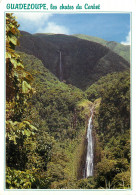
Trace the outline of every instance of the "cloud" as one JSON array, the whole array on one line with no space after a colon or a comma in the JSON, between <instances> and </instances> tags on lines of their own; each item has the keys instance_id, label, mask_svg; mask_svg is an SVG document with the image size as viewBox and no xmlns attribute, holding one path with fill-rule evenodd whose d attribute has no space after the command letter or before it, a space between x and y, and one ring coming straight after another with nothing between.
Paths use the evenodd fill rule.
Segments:
<instances>
[{"instance_id":1,"label":"cloud","mask_svg":"<svg viewBox=\"0 0 136 195\"><path fill-rule=\"evenodd\" d=\"M53 20L53 14L40 13L36 13L32 12L34 13L15 13L15 15L17 18L17 20L20 25L20 30L26 31L33 34L34 33L47 33L64 34L69 34L69 32L68 28L63 25L58 25L57 23L53 22L50 21L51 17L52 17Z\"/></svg>"},{"instance_id":2,"label":"cloud","mask_svg":"<svg viewBox=\"0 0 136 195\"><path fill-rule=\"evenodd\" d=\"M69 34L69 32L68 28L65 28L67 27L60 25L55 24L57 23L52 22L48 22L46 27L41 28L37 29L37 32L44 33L48 33L63 34Z\"/></svg>"},{"instance_id":3,"label":"cloud","mask_svg":"<svg viewBox=\"0 0 136 195\"><path fill-rule=\"evenodd\" d=\"M28 13L17 13L13 14L17 17L17 20L20 25L19 29L25 31L26 31L33 34L34 33L38 30L36 29L43 27L41 26L45 26L43 25L48 22L48 21L52 16L52 14L38 13L33 13L35 12L31 13L30 12Z\"/></svg>"},{"instance_id":4,"label":"cloud","mask_svg":"<svg viewBox=\"0 0 136 195\"><path fill-rule=\"evenodd\" d=\"M130 45L131 41L131 34L130 30L127 36L126 35L126 40L121 42L121 44L126 45Z\"/></svg>"},{"instance_id":5,"label":"cloud","mask_svg":"<svg viewBox=\"0 0 136 195\"><path fill-rule=\"evenodd\" d=\"M22 21L22 20L26 20L30 22L36 22L37 23L38 21L38 24L40 19L40 21L44 20L45 21L49 19L50 16L51 18L52 14L38 13L33 13L35 12L31 13L15 13L15 15L17 18L17 20Z\"/></svg>"}]
</instances>

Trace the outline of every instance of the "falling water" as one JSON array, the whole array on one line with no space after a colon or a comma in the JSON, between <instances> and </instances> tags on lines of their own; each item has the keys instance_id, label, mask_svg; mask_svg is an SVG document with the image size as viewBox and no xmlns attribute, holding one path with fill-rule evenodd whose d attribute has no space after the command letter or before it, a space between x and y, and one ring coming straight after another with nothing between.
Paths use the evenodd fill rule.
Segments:
<instances>
[{"instance_id":1,"label":"falling water","mask_svg":"<svg viewBox=\"0 0 136 195\"><path fill-rule=\"evenodd\" d=\"M85 176L86 178L90 176L93 176L93 157L94 159L93 150L93 146L92 131L92 126L93 128L92 123L93 110L91 110L91 115L88 123L87 136L87 151L86 160L86 164L85 173L86 171Z\"/></svg>"},{"instance_id":2,"label":"falling water","mask_svg":"<svg viewBox=\"0 0 136 195\"><path fill-rule=\"evenodd\" d=\"M62 72L62 63L61 54L61 50L60 53L60 67L59 65L60 71L60 80L61 82L63 78L61 77L63 77Z\"/></svg>"}]
</instances>

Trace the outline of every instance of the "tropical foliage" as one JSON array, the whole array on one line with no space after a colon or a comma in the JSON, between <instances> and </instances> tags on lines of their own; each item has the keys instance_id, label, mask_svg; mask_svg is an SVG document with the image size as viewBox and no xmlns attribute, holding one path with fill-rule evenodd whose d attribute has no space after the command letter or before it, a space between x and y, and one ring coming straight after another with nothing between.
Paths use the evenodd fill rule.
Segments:
<instances>
[{"instance_id":1,"label":"tropical foliage","mask_svg":"<svg viewBox=\"0 0 136 195\"><path fill-rule=\"evenodd\" d=\"M13 14L6 14L6 188L11 189L78 189L111 188L130 188L130 160L131 162L130 148L130 80L128 71L109 74L94 83L84 92L80 89L70 84L66 84L65 81L61 82L50 72L38 58L25 52L15 51L15 48L19 43L18 39L20 35L18 28L19 26ZM85 162L86 150L86 129L90 113L90 107L94 105L93 130L93 135L95 143L94 150L94 177L83 178L83 170Z\"/></svg>"},{"instance_id":2,"label":"tropical foliage","mask_svg":"<svg viewBox=\"0 0 136 195\"><path fill-rule=\"evenodd\" d=\"M25 71L19 56L15 51L15 46L19 44L18 41L19 32L18 28L19 26L15 19L15 17L11 14L7 14L6 17L6 166L7 164L6 171L6 184L7 188L31 188L32 184L31 180L34 181L34 175L37 174L40 165L38 163L41 159L36 152L36 147L37 143L35 135L37 128L32 125L30 121L26 119L25 114L27 110L28 113L28 99L32 96L33 90L31 86L32 76L31 74Z\"/></svg>"},{"instance_id":3,"label":"tropical foliage","mask_svg":"<svg viewBox=\"0 0 136 195\"><path fill-rule=\"evenodd\" d=\"M114 52L121 56L126 60L129 62L130 62L130 47L128 44L127 46L120 43L119 43L112 41L106 41L103 39L96 37L86 35L80 34L74 34L74 36L79 37L77 38L84 39L90 41L96 42L102 44L102 45L107 47L113 51Z\"/></svg>"},{"instance_id":4,"label":"tropical foliage","mask_svg":"<svg viewBox=\"0 0 136 195\"><path fill-rule=\"evenodd\" d=\"M120 56L119 55L119 51L121 52L125 46L120 48L117 52L117 54L107 47L103 46L102 44L98 44L97 41L90 41L72 36L71 35L49 34L42 33L32 34L22 31L21 32L20 43L20 47L15 48L22 52L33 55L42 61L45 67L53 73L56 77L60 78L60 70L59 66L60 62L60 50L61 52L62 74L61 78L65 83L73 85L83 90L84 90L97 81L103 76L107 75L109 73L118 72L128 70L130 66L129 62ZM126 52L129 57L129 52L126 51Z\"/></svg>"},{"instance_id":5,"label":"tropical foliage","mask_svg":"<svg viewBox=\"0 0 136 195\"><path fill-rule=\"evenodd\" d=\"M130 83L129 72L122 72L120 73L114 74L104 77L98 82L92 86L87 90L88 98L92 97L92 88L93 88L97 97L101 95L101 100L99 99L94 102L96 106L96 110L94 120L94 130L96 134L96 149L95 153L97 154L96 159L96 188L129 188L130 186L130 126ZM120 180L116 183L115 180L118 178ZM102 86L106 86L103 89Z\"/></svg>"}]
</instances>

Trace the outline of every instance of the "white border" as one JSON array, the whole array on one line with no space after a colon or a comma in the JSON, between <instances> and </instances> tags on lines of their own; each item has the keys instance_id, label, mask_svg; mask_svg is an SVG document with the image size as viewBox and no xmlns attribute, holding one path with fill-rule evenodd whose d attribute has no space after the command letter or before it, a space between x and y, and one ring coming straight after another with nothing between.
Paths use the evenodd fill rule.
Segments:
<instances>
[{"instance_id":1,"label":"white border","mask_svg":"<svg viewBox=\"0 0 136 195\"><path fill-rule=\"evenodd\" d=\"M0 59L1 63L0 70L0 92L1 90L0 97L0 125L1 129L0 144L1 153L0 168L0 195L5 194L3 195L10 194L16 194L16 193L20 195L33 193L34 194L44 194L46 193L47 195L54 194L61 194L76 193L80 194L84 193L86 194L109 195L116 194L114 193L121 195L135 195L136 193L136 129L136 83L136 28L136 0L93 0L88 1L76 0L73 3L72 0L55 0L57 1L49 0L44 1L32 0L27 1L17 0L12 0L12 2L9 0L3 0L0 4L0 19L1 23L0 34ZM131 69L132 73L132 77L131 79L132 83L131 90L132 88L131 95L132 93L131 118L132 122L131 124L132 138L131 136L132 144L132 180L132 190L103 190L105 191L97 190L93 190L89 191L85 190L68 190L70 191L62 190L57 191L53 190L44 191L34 190L25 190L21 191L21 190L14 191L8 190L4 191L4 134L4 92L4 87L5 83L4 70L5 61L4 56L4 20L4 12L10 10L6 10L6 4L9 3L29 3L47 3L47 5L52 4L50 3L55 4L58 6L62 4L62 3L66 5L68 4L76 6L79 2L82 6L86 3L91 4L100 4L101 6L101 10L97 10L93 11L94 13L107 12L131 12L132 14L132 65ZM73 11L64 11L62 12L69 13L73 13ZM90 9L85 12L89 12L92 13ZM56 12L60 13L60 10L56 11ZM74 13L75 13L79 12L75 10ZM84 9L83 12L85 13Z\"/></svg>"}]
</instances>

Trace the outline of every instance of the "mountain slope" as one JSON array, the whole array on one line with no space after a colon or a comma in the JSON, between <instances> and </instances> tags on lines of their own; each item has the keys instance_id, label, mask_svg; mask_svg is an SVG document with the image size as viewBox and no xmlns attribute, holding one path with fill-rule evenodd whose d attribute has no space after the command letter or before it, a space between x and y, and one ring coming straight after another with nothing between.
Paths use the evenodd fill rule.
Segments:
<instances>
[{"instance_id":1,"label":"mountain slope","mask_svg":"<svg viewBox=\"0 0 136 195\"><path fill-rule=\"evenodd\" d=\"M61 35L42 34L34 35L24 32L22 39L23 45L19 48L34 55L29 55L23 52L14 52L15 45L14 42L18 43L14 33L19 33L17 29L13 30L14 24L18 26L12 14L7 14L6 21L9 36L6 41L7 45L6 60L6 70L8 81L7 88L10 88L10 92L11 100L6 102L6 189L109 189L126 189L130 188L130 163L131 159L130 146L130 79L129 64L124 60L106 47L104 47L100 44L75 38L71 36ZM89 139L87 131L90 114L92 119L91 123L93 128L90 129L93 137L93 148L94 152L93 165L93 176L84 179L86 165L87 143ZM97 81L84 92L80 89L70 84L59 81L60 76L67 79L66 82L78 85L83 88L87 86L92 82ZM102 77L103 74L107 74L108 71L112 73ZM47 64L49 69L46 69ZM90 108L93 113L90 113ZM46 62L44 65L42 61Z\"/></svg>"},{"instance_id":2,"label":"mountain slope","mask_svg":"<svg viewBox=\"0 0 136 195\"><path fill-rule=\"evenodd\" d=\"M62 80L64 80L68 83L73 85L79 88L84 89L89 86L96 81L101 77L109 73L122 71L129 68L129 63L106 47L102 46L101 44L85 40L80 39L72 36L62 35L37 34L33 35L25 32L21 32L22 35L20 39L20 45L17 49L26 53L31 54L35 56L41 60L45 67L51 71L55 75L60 79L60 50L62 55L61 59L62 69Z\"/></svg>"},{"instance_id":3,"label":"mountain slope","mask_svg":"<svg viewBox=\"0 0 136 195\"><path fill-rule=\"evenodd\" d=\"M83 174L82 172L84 163L83 156L86 150L85 145L85 121L87 121L92 103L90 101L83 99L87 96L81 90L61 82L43 66L42 62L33 56L20 52L20 54L27 71L31 72L34 78L33 86L37 90L30 102L32 105L31 117L30 115L27 120L32 120L38 130L37 135L38 144L37 151L44 161L44 175L39 182L40 188L59 189L74 189L78 188L82 189L107 188L107 184L111 188L128 188L130 185L130 145L129 141L130 136L129 125L129 87L130 85L129 72L115 73L102 78L95 84L88 88L86 92L89 99L93 100L91 92L99 94L94 98L101 97L101 101L96 100L94 103L93 133L95 141L95 150L94 174L93 178L81 179ZM124 184L122 184L122 180L119 178L123 178ZM96 101L98 105L96 107Z\"/></svg>"},{"instance_id":4,"label":"mountain slope","mask_svg":"<svg viewBox=\"0 0 136 195\"><path fill-rule=\"evenodd\" d=\"M81 39L84 39L90 41L96 42L102 44L102 45L107 47L111 50L119 55L129 62L130 62L130 47L129 45L125 45L112 41L106 41L103 39L96 37L86 35L80 34L74 34L73 36L77 37Z\"/></svg>"},{"instance_id":5,"label":"mountain slope","mask_svg":"<svg viewBox=\"0 0 136 195\"><path fill-rule=\"evenodd\" d=\"M26 70L30 72L34 78L33 83L33 87L36 91L32 98L29 102L30 103L31 111L26 117L28 121L33 121L33 125L37 128L37 132L36 137L38 143L37 146L37 152L43 160L43 168L40 180L36 187L32 182L32 188L36 188L38 184L40 189L44 188L50 188L48 189L57 188L65 188L67 189L76 187L76 181L80 171L80 175L82 174L82 170L79 169L83 147L84 141L84 137L86 132L85 125L85 119L87 119L87 113L89 116L91 102L84 99L85 97L84 93L79 89L75 87L64 83L59 81L50 71L46 69L40 60L35 57L31 55L26 54L22 52L18 52L21 57Z\"/></svg>"}]
</instances>

